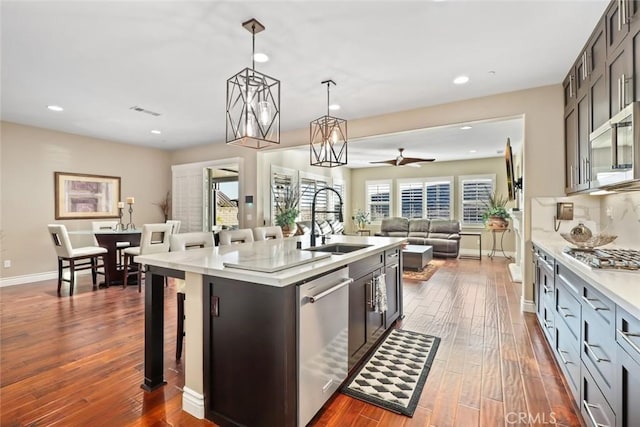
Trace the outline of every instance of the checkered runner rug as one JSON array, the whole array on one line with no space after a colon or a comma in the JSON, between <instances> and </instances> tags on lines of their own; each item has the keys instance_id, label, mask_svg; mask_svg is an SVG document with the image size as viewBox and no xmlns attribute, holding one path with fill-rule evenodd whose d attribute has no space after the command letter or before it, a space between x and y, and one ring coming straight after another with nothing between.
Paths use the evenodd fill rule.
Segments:
<instances>
[{"instance_id":1,"label":"checkered runner rug","mask_svg":"<svg viewBox=\"0 0 640 427\"><path fill-rule=\"evenodd\" d=\"M439 344L440 338L410 331L400 330L394 330L384 339L360 369L346 384L341 391L343 393L391 411L412 417L417 405L422 390Z\"/></svg>"}]
</instances>

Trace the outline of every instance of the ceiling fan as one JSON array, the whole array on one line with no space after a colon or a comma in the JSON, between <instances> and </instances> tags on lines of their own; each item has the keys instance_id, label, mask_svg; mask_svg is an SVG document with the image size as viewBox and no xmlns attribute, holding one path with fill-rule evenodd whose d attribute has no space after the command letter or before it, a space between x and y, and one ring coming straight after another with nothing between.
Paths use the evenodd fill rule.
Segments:
<instances>
[{"instance_id":1,"label":"ceiling fan","mask_svg":"<svg viewBox=\"0 0 640 427\"><path fill-rule=\"evenodd\" d=\"M403 154L404 148L399 148L399 155L395 159L380 161L369 162L373 164L378 164L382 163L389 164L394 166L398 166L411 165L419 168L419 165L415 163L426 162L431 162L436 160L432 158L428 159L422 158L404 157Z\"/></svg>"}]
</instances>

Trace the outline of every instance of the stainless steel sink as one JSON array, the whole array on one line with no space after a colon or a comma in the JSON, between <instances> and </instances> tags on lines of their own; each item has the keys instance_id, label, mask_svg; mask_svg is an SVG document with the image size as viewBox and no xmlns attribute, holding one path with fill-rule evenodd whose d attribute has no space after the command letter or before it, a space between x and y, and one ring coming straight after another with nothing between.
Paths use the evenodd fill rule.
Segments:
<instances>
[{"instance_id":1,"label":"stainless steel sink","mask_svg":"<svg viewBox=\"0 0 640 427\"><path fill-rule=\"evenodd\" d=\"M328 244L320 246L312 247L303 249L307 251L324 252L330 253L336 255L340 255L351 252L366 248L372 246L367 244L366 245L360 244L338 243L333 244Z\"/></svg>"}]
</instances>

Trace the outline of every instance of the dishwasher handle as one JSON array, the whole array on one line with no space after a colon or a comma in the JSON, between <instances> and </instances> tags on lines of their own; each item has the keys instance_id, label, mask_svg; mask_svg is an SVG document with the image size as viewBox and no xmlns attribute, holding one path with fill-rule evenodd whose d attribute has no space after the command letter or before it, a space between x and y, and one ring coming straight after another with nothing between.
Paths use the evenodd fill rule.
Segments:
<instances>
[{"instance_id":1,"label":"dishwasher handle","mask_svg":"<svg viewBox=\"0 0 640 427\"><path fill-rule=\"evenodd\" d=\"M351 277L326 290L316 295L308 297L310 303L314 303L336 291L350 284L354 281Z\"/></svg>"}]
</instances>

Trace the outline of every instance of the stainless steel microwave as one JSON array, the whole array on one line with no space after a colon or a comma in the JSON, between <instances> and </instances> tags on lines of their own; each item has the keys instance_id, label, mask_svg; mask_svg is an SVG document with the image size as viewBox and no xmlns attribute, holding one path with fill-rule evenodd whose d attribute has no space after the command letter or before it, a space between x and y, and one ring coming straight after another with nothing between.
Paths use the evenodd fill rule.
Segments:
<instances>
[{"instance_id":1,"label":"stainless steel microwave","mask_svg":"<svg viewBox=\"0 0 640 427\"><path fill-rule=\"evenodd\" d=\"M602 189L615 191L640 190L640 162L639 158L640 150L640 102L633 102L618 113L608 121L590 134L590 160L589 177L591 189Z\"/></svg>"}]
</instances>

